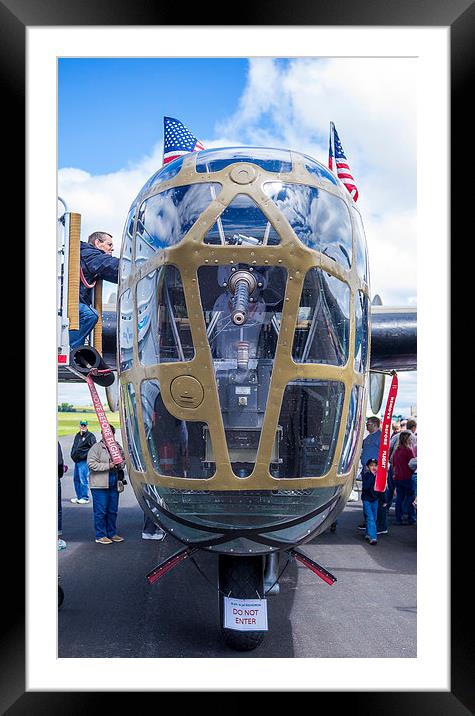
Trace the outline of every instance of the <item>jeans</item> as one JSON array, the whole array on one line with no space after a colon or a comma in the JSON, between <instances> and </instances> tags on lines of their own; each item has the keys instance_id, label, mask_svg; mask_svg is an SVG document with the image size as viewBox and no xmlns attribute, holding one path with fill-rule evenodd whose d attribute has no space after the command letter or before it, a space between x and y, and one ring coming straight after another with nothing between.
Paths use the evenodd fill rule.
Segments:
<instances>
[{"instance_id":1,"label":"jeans","mask_svg":"<svg viewBox=\"0 0 475 716\"><path fill-rule=\"evenodd\" d=\"M85 460L75 463L74 474L74 486L77 498L80 499L88 499L89 495L88 494L89 487L88 480L89 474L89 470L86 459Z\"/></svg>"},{"instance_id":2,"label":"jeans","mask_svg":"<svg viewBox=\"0 0 475 716\"><path fill-rule=\"evenodd\" d=\"M93 510L95 533L95 539L106 537L110 538L116 534L116 526L119 498L119 493L117 490L117 474L109 474L109 488L95 488L91 489L93 504Z\"/></svg>"},{"instance_id":3,"label":"jeans","mask_svg":"<svg viewBox=\"0 0 475 716\"><path fill-rule=\"evenodd\" d=\"M416 520L416 512L415 508L412 504L415 496L412 478L405 480L401 480L395 481L396 489L396 499L395 512L396 524L402 524L402 519L404 514L408 514L408 524L415 524Z\"/></svg>"},{"instance_id":4,"label":"jeans","mask_svg":"<svg viewBox=\"0 0 475 716\"><path fill-rule=\"evenodd\" d=\"M383 508L383 503L385 504L386 497L384 495L384 499L378 499L377 520L377 532L387 531L387 516L388 510L387 506Z\"/></svg>"},{"instance_id":5,"label":"jeans","mask_svg":"<svg viewBox=\"0 0 475 716\"><path fill-rule=\"evenodd\" d=\"M57 529L58 535L62 535L62 504L61 499L62 501L61 479L59 478L58 478L58 510Z\"/></svg>"},{"instance_id":6,"label":"jeans","mask_svg":"<svg viewBox=\"0 0 475 716\"><path fill-rule=\"evenodd\" d=\"M142 531L147 534L153 535L156 531L160 529L156 525L151 518L144 514L144 520L143 529Z\"/></svg>"},{"instance_id":7,"label":"jeans","mask_svg":"<svg viewBox=\"0 0 475 716\"><path fill-rule=\"evenodd\" d=\"M98 313L96 309L83 303L79 303L79 330L70 330L69 335L70 351L84 344L85 337L89 335L97 322L98 318Z\"/></svg>"},{"instance_id":8,"label":"jeans","mask_svg":"<svg viewBox=\"0 0 475 716\"><path fill-rule=\"evenodd\" d=\"M411 478L412 484L413 486L414 496L417 496L417 472L418 471L414 472Z\"/></svg>"},{"instance_id":9,"label":"jeans","mask_svg":"<svg viewBox=\"0 0 475 716\"><path fill-rule=\"evenodd\" d=\"M387 477L387 486L386 490L387 506L387 510L389 510L392 504L394 497L395 483L394 485L393 470L392 465L389 465Z\"/></svg>"},{"instance_id":10,"label":"jeans","mask_svg":"<svg viewBox=\"0 0 475 716\"><path fill-rule=\"evenodd\" d=\"M372 540L377 540L377 530L376 525L377 515L379 500L375 500L371 502L363 499L363 509L365 517L366 523L366 535Z\"/></svg>"}]
</instances>

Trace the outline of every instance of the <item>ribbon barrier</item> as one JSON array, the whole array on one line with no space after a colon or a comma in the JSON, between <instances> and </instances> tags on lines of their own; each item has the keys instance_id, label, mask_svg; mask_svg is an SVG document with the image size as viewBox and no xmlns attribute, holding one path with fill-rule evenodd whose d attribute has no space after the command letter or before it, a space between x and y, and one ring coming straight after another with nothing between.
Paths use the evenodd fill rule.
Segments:
<instances>
[{"instance_id":1,"label":"ribbon barrier","mask_svg":"<svg viewBox=\"0 0 475 716\"><path fill-rule=\"evenodd\" d=\"M382 432L378 457L378 465L374 490L378 492L384 492L386 488L388 465L391 421L398 390L398 380L396 372L392 372L392 379L385 410L382 427Z\"/></svg>"},{"instance_id":2,"label":"ribbon barrier","mask_svg":"<svg viewBox=\"0 0 475 716\"><path fill-rule=\"evenodd\" d=\"M105 414L102 403L99 397L92 378L97 372L111 372L109 371L99 371L93 370L86 376L86 381L88 385L95 410L101 429L104 441L111 457L113 464L117 465L123 462L121 453Z\"/></svg>"}]
</instances>

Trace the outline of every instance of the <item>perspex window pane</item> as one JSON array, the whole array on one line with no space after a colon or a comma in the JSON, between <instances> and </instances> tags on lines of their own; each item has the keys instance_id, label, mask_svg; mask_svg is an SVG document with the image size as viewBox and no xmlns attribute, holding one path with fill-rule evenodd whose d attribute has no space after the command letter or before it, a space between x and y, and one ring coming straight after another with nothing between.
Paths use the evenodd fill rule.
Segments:
<instances>
[{"instance_id":1,"label":"perspex window pane","mask_svg":"<svg viewBox=\"0 0 475 716\"><path fill-rule=\"evenodd\" d=\"M287 150L278 149L239 147L233 147L222 149L211 149L199 152L197 156L196 167L197 172L202 173L219 171L233 163L240 162L247 162L255 164L267 171L272 172L291 172L292 166L290 152Z\"/></svg>"},{"instance_id":2,"label":"perspex window pane","mask_svg":"<svg viewBox=\"0 0 475 716\"><path fill-rule=\"evenodd\" d=\"M145 256L152 255L158 250L173 246L180 242L202 213L220 192L221 185L217 183L202 183L177 187L164 191L145 200L140 207L137 224L136 239L136 256Z\"/></svg>"},{"instance_id":3,"label":"perspex window pane","mask_svg":"<svg viewBox=\"0 0 475 716\"><path fill-rule=\"evenodd\" d=\"M212 477L215 471L215 463L207 460L207 440L209 440L209 433L207 424L200 421L185 421L175 417L166 409L161 393L159 380L146 380L141 383L141 396L144 425L148 449L155 471L160 474L174 477L197 478L206 479Z\"/></svg>"},{"instance_id":4,"label":"perspex window pane","mask_svg":"<svg viewBox=\"0 0 475 716\"><path fill-rule=\"evenodd\" d=\"M348 472L352 466L359 437L362 423L361 418L365 389L361 386L354 386L351 393L350 397L348 415L342 452L338 469L338 473L343 474Z\"/></svg>"},{"instance_id":5,"label":"perspex window pane","mask_svg":"<svg viewBox=\"0 0 475 716\"><path fill-rule=\"evenodd\" d=\"M207 233L204 239L204 243L242 246L273 245L280 243L280 238L271 223L267 219L261 210L249 196L242 194L235 197L222 213L219 219Z\"/></svg>"},{"instance_id":6,"label":"perspex window pane","mask_svg":"<svg viewBox=\"0 0 475 716\"><path fill-rule=\"evenodd\" d=\"M356 321L355 340L355 360L354 364L355 370L361 373L365 372L368 358L368 339L369 327L368 323L369 319L368 314L369 301L367 296L360 291L357 291L355 297L355 317Z\"/></svg>"},{"instance_id":7,"label":"perspex window pane","mask_svg":"<svg viewBox=\"0 0 475 716\"><path fill-rule=\"evenodd\" d=\"M128 383L127 385L122 387L122 395L128 451L135 470L145 472L145 462L142 451L139 432L137 414L136 394L132 384Z\"/></svg>"},{"instance_id":8,"label":"perspex window pane","mask_svg":"<svg viewBox=\"0 0 475 716\"><path fill-rule=\"evenodd\" d=\"M129 276L131 272L132 262L133 236L133 230L135 207L134 205L130 210L124 227L121 253L120 276L120 280L126 280Z\"/></svg>"},{"instance_id":9,"label":"perspex window pane","mask_svg":"<svg viewBox=\"0 0 475 716\"><path fill-rule=\"evenodd\" d=\"M231 465L236 475L240 477L248 477L254 468L262 428L280 328L287 276L286 270L280 267L249 267L243 263L235 267L201 267L198 271L199 288L209 344L214 366L221 410ZM251 293L246 320L240 325L236 325L232 320L233 294L230 288L232 275L238 271L251 273L255 277L256 289Z\"/></svg>"},{"instance_id":10,"label":"perspex window pane","mask_svg":"<svg viewBox=\"0 0 475 716\"><path fill-rule=\"evenodd\" d=\"M336 365L343 365L347 362L349 349L350 313L350 290L348 285L330 274L324 272L319 268L312 268L307 272L303 286L294 338L292 354L293 360L298 363L318 363Z\"/></svg>"},{"instance_id":11,"label":"perspex window pane","mask_svg":"<svg viewBox=\"0 0 475 716\"><path fill-rule=\"evenodd\" d=\"M352 231L349 213L344 201L324 190L306 185L287 184L280 182L264 183L264 191L272 199L288 221L300 241L310 248L320 251L347 269L351 268L352 254Z\"/></svg>"},{"instance_id":12,"label":"perspex window pane","mask_svg":"<svg viewBox=\"0 0 475 716\"><path fill-rule=\"evenodd\" d=\"M328 180L335 185L339 184L338 180L332 172L323 165L318 162L307 155L303 155L305 160L305 167L309 173L316 175L318 178Z\"/></svg>"},{"instance_id":13,"label":"perspex window pane","mask_svg":"<svg viewBox=\"0 0 475 716\"><path fill-rule=\"evenodd\" d=\"M280 436L279 447L279 462L270 464L270 472L276 478L318 477L327 473L331 466L335 451L345 391L344 384L336 381L309 380L293 381L287 385L284 394L278 423Z\"/></svg>"},{"instance_id":14,"label":"perspex window pane","mask_svg":"<svg viewBox=\"0 0 475 716\"><path fill-rule=\"evenodd\" d=\"M133 307L131 290L127 289L121 296L119 302L119 344L120 370L123 371L131 368L133 361Z\"/></svg>"},{"instance_id":15,"label":"perspex window pane","mask_svg":"<svg viewBox=\"0 0 475 716\"><path fill-rule=\"evenodd\" d=\"M168 265L153 271L137 283L137 316L138 348L139 358L142 364L149 365L160 363L192 360L194 356L194 349L183 287L179 270L175 267Z\"/></svg>"},{"instance_id":16,"label":"perspex window pane","mask_svg":"<svg viewBox=\"0 0 475 716\"><path fill-rule=\"evenodd\" d=\"M157 186L157 187L161 184L174 178L180 172L186 155L180 157L160 168L146 183L142 189L141 193L152 189L152 187Z\"/></svg>"},{"instance_id":17,"label":"perspex window pane","mask_svg":"<svg viewBox=\"0 0 475 716\"><path fill-rule=\"evenodd\" d=\"M356 209L352 208L352 213L354 220L355 227L354 242L355 259L357 271L360 278L361 278L368 283L368 270L367 247L364 229L360 214Z\"/></svg>"}]
</instances>

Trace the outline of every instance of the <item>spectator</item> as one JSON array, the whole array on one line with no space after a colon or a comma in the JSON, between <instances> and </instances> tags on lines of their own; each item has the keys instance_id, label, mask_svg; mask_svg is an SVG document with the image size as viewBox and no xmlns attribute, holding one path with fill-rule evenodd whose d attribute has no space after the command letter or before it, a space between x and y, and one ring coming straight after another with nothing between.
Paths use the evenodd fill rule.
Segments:
<instances>
[{"instance_id":1,"label":"spectator","mask_svg":"<svg viewBox=\"0 0 475 716\"><path fill-rule=\"evenodd\" d=\"M89 489L88 482L89 470L87 462L87 456L90 449L96 442L94 434L88 431L88 422L82 419L79 424L80 431L76 434L70 454L75 464L74 473L74 486L76 494L76 498L71 498L71 503L86 504L89 502Z\"/></svg>"},{"instance_id":2,"label":"spectator","mask_svg":"<svg viewBox=\"0 0 475 716\"><path fill-rule=\"evenodd\" d=\"M414 504L414 485L412 479L412 471L409 465L409 461L416 456L413 445L413 436L411 431L406 430L400 432L399 442L393 453L392 460L394 472L394 478L396 489L396 525L403 525L403 515L407 514L408 518L408 524L416 524L416 516Z\"/></svg>"},{"instance_id":3,"label":"spectator","mask_svg":"<svg viewBox=\"0 0 475 716\"><path fill-rule=\"evenodd\" d=\"M93 501L93 509L95 532L95 542L101 544L108 544L125 541L122 537L117 534L116 527L119 498L119 490L123 489L123 484L118 479L118 469L124 469L124 462L115 466L111 459L106 443L102 439L91 447L87 457L87 461L90 471L90 485ZM124 457L122 446L118 444L123 459ZM111 425L111 429L114 435L116 429Z\"/></svg>"},{"instance_id":4,"label":"spectator","mask_svg":"<svg viewBox=\"0 0 475 716\"><path fill-rule=\"evenodd\" d=\"M377 416L372 416L366 419L366 427L368 434L364 439L362 443L361 459L362 469L359 477L362 481L364 473L367 471L367 464L370 459L374 459L377 461L379 454L379 449L381 437L380 420ZM361 530L366 530L366 522L363 522L357 526Z\"/></svg>"},{"instance_id":5,"label":"spectator","mask_svg":"<svg viewBox=\"0 0 475 716\"><path fill-rule=\"evenodd\" d=\"M407 430L411 431L411 432L413 436L413 446L417 456L417 421L414 419L409 419L407 422Z\"/></svg>"},{"instance_id":6,"label":"spectator","mask_svg":"<svg viewBox=\"0 0 475 716\"><path fill-rule=\"evenodd\" d=\"M362 496L363 507L366 523L366 530L365 539L372 545L377 545L377 529L376 525L379 500L379 494L375 492L374 487L378 463L376 459L369 459L365 466L366 468L362 476Z\"/></svg>"},{"instance_id":7,"label":"spectator","mask_svg":"<svg viewBox=\"0 0 475 716\"><path fill-rule=\"evenodd\" d=\"M397 437L397 436L401 431L401 425L399 421L400 420L397 420L392 422L391 431L390 442Z\"/></svg>"},{"instance_id":8,"label":"spectator","mask_svg":"<svg viewBox=\"0 0 475 716\"><path fill-rule=\"evenodd\" d=\"M92 305L93 296L92 291L98 278L117 284L118 278L119 259L113 256L113 243L111 234L103 232L94 232L88 238L88 242L80 242L80 276L81 282L79 296L79 329L69 331L70 351L82 345L98 321L98 312Z\"/></svg>"},{"instance_id":9,"label":"spectator","mask_svg":"<svg viewBox=\"0 0 475 716\"><path fill-rule=\"evenodd\" d=\"M62 532L62 500L61 479L66 471L68 467L64 465L63 455L61 446L58 440L58 513L57 524L58 546L58 551L67 548L67 543L61 538Z\"/></svg>"},{"instance_id":10,"label":"spectator","mask_svg":"<svg viewBox=\"0 0 475 716\"><path fill-rule=\"evenodd\" d=\"M167 534L163 530L154 523L155 522L144 513L144 521L142 535L142 539L163 540Z\"/></svg>"},{"instance_id":11,"label":"spectator","mask_svg":"<svg viewBox=\"0 0 475 716\"><path fill-rule=\"evenodd\" d=\"M417 509L417 456L409 460L408 467L412 470L412 474L411 478L414 496L413 505ZM414 447L415 451L417 450L417 443Z\"/></svg>"},{"instance_id":12,"label":"spectator","mask_svg":"<svg viewBox=\"0 0 475 716\"><path fill-rule=\"evenodd\" d=\"M380 442L381 438L380 419L374 415L366 419L366 428L369 434L365 438L362 443L361 462L363 468L363 472L365 471L369 459L378 459Z\"/></svg>"},{"instance_id":13,"label":"spectator","mask_svg":"<svg viewBox=\"0 0 475 716\"><path fill-rule=\"evenodd\" d=\"M401 430L401 426L399 420L392 422L392 429L389 446L388 457L387 489L386 490L386 504L387 502L386 511L388 514L393 502L395 489L393 475L393 469L391 461L392 454L398 442Z\"/></svg>"}]
</instances>

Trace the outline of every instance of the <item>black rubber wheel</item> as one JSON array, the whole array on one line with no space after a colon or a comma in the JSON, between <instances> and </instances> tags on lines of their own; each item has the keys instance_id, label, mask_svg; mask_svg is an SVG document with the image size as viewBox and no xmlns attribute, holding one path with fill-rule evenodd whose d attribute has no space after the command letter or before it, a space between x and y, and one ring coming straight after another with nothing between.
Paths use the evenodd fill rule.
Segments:
<instances>
[{"instance_id":1,"label":"black rubber wheel","mask_svg":"<svg viewBox=\"0 0 475 716\"><path fill-rule=\"evenodd\" d=\"M264 594L264 556L241 557L226 555L219 555L218 569L219 573L219 595L221 630L224 640L229 647L239 651L249 651L254 649L262 643L265 633L264 631L238 631L224 627L224 595L242 599L262 598Z\"/></svg>"},{"instance_id":2,"label":"black rubber wheel","mask_svg":"<svg viewBox=\"0 0 475 716\"><path fill-rule=\"evenodd\" d=\"M62 605L64 600L64 591L60 585L58 585L58 609L61 608Z\"/></svg>"}]
</instances>

